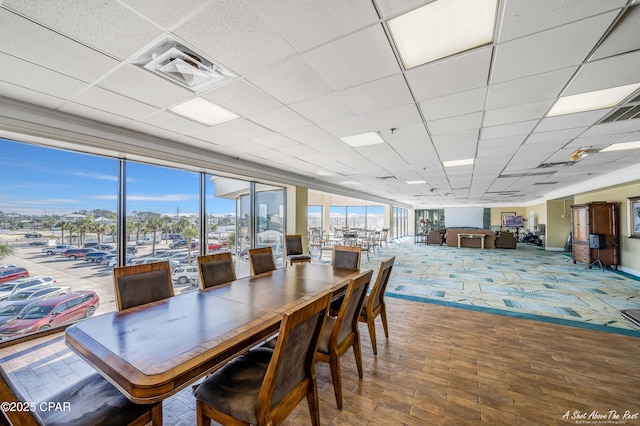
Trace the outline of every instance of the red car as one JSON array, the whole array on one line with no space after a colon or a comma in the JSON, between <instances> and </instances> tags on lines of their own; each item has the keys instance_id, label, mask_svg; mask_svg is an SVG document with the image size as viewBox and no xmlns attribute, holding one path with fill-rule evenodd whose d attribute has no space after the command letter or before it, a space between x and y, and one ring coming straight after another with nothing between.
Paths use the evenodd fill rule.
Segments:
<instances>
[{"instance_id":1,"label":"red car","mask_svg":"<svg viewBox=\"0 0 640 426\"><path fill-rule=\"evenodd\" d=\"M3 283L15 280L20 278L24 278L29 277L29 272L25 268L21 267L11 266L0 269L0 283Z\"/></svg>"},{"instance_id":2,"label":"red car","mask_svg":"<svg viewBox=\"0 0 640 426\"><path fill-rule=\"evenodd\" d=\"M0 327L0 341L33 332L40 331L59 326L84 318L92 317L99 305L99 298L95 292L91 291L81 291L35 302L27 307L14 319L7 322L4 326Z\"/></svg>"},{"instance_id":3,"label":"red car","mask_svg":"<svg viewBox=\"0 0 640 426\"><path fill-rule=\"evenodd\" d=\"M71 248L73 249L69 249L64 252L64 256L72 260L78 259L80 258L84 258L88 253L96 251L95 249L91 248Z\"/></svg>"}]
</instances>

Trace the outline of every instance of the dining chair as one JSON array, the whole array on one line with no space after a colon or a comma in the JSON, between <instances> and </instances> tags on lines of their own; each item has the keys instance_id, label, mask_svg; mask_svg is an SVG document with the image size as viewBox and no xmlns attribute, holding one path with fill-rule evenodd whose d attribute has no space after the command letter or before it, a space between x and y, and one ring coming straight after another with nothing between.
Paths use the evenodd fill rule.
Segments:
<instances>
[{"instance_id":1,"label":"dining chair","mask_svg":"<svg viewBox=\"0 0 640 426\"><path fill-rule=\"evenodd\" d=\"M199 287L201 290L237 280L231 251L213 254L198 256L197 261L199 273Z\"/></svg>"},{"instance_id":2,"label":"dining chair","mask_svg":"<svg viewBox=\"0 0 640 426\"><path fill-rule=\"evenodd\" d=\"M117 310L119 311L144 304L175 296L172 281L169 261L164 261L145 264L120 267L114 268L113 273Z\"/></svg>"},{"instance_id":3,"label":"dining chair","mask_svg":"<svg viewBox=\"0 0 640 426\"><path fill-rule=\"evenodd\" d=\"M388 238L389 228L383 228L382 230L381 228L380 241L380 248L382 245L382 243L384 243L386 249L388 246L387 240Z\"/></svg>"},{"instance_id":4,"label":"dining chair","mask_svg":"<svg viewBox=\"0 0 640 426\"><path fill-rule=\"evenodd\" d=\"M8 410L0 414L0 425L5 415L11 424L23 426L40 425L50 426L85 425L105 426L126 425L144 425L150 423L155 426L162 426L162 402L151 404L137 404L130 401L116 388L112 385L98 373L93 373L77 382L67 386L53 395L49 395L40 402L34 402L33 406L35 410ZM27 407L26 402L30 400L23 396L4 370L0 367L0 401L21 404ZM33 335L33 339L42 338L41 334Z\"/></svg>"},{"instance_id":5,"label":"dining chair","mask_svg":"<svg viewBox=\"0 0 640 426\"><path fill-rule=\"evenodd\" d=\"M312 425L319 425L319 404L314 362L320 334L325 321L331 294L317 296L306 302L301 306L291 309L283 314L275 349L259 348L245 353L227 364L203 381L194 394L196 401L196 419L198 425L209 425L211 419L223 424L244 424L263 425L280 424L306 395Z\"/></svg>"},{"instance_id":6,"label":"dining chair","mask_svg":"<svg viewBox=\"0 0 640 426\"><path fill-rule=\"evenodd\" d=\"M256 248L248 250L248 254L250 266L250 272L251 276L253 276L265 273L272 271L276 269L272 248L269 245L268 247Z\"/></svg>"},{"instance_id":7,"label":"dining chair","mask_svg":"<svg viewBox=\"0 0 640 426\"><path fill-rule=\"evenodd\" d=\"M374 354L377 355L377 350L375 326L375 318L380 315L382 322L385 336L388 340L388 326L384 296L388 284L395 259L395 257L391 257L381 262L381 265L374 285L369 295L366 296L364 304L359 316L359 321L367 324Z\"/></svg>"},{"instance_id":8,"label":"dining chair","mask_svg":"<svg viewBox=\"0 0 640 426\"><path fill-rule=\"evenodd\" d=\"M358 325L358 317L363 305L372 276L374 270L370 269L351 279L346 291L342 306L336 317L328 316L321 334L316 357L317 361L329 363L330 367L335 396L338 409L342 409L343 403L340 367L340 358L352 347L354 352L359 378L363 378L362 355Z\"/></svg>"},{"instance_id":9,"label":"dining chair","mask_svg":"<svg viewBox=\"0 0 640 426\"><path fill-rule=\"evenodd\" d=\"M352 269L359 269L360 267L361 254L362 248L359 246L339 246L337 245L333 247L332 263L331 261L332 266L336 267Z\"/></svg>"},{"instance_id":10,"label":"dining chair","mask_svg":"<svg viewBox=\"0 0 640 426\"><path fill-rule=\"evenodd\" d=\"M373 252L375 256L375 250L374 233L367 233L362 239L360 243L361 251L362 252L366 252L367 258L367 260L370 260L370 252Z\"/></svg>"},{"instance_id":11,"label":"dining chair","mask_svg":"<svg viewBox=\"0 0 640 426\"><path fill-rule=\"evenodd\" d=\"M296 263L311 263L311 255L304 255L302 244L302 239L301 235L285 235L285 242L286 258L290 266Z\"/></svg>"}]
</instances>

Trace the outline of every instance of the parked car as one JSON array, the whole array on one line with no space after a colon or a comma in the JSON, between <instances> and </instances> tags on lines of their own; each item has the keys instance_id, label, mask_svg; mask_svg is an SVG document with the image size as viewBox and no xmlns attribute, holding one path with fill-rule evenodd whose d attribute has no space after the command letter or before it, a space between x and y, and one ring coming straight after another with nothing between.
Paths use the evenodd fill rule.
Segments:
<instances>
[{"instance_id":1,"label":"parked car","mask_svg":"<svg viewBox=\"0 0 640 426\"><path fill-rule=\"evenodd\" d=\"M33 301L53 297L60 295L66 294L70 292L70 287L53 286L49 285L44 287L37 286L34 288L30 288L13 293L12 295L0 303L0 305L10 302L25 300L29 300Z\"/></svg>"},{"instance_id":2,"label":"parked car","mask_svg":"<svg viewBox=\"0 0 640 426\"><path fill-rule=\"evenodd\" d=\"M227 242L224 242L220 243L209 243L207 249L208 247L208 251L215 251L227 248Z\"/></svg>"},{"instance_id":3,"label":"parked car","mask_svg":"<svg viewBox=\"0 0 640 426\"><path fill-rule=\"evenodd\" d=\"M110 254L99 257L96 259L96 263L98 262L103 265L108 265L111 260L113 259L117 259L117 255L112 253L110 253Z\"/></svg>"},{"instance_id":4,"label":"parked car","mask_svg":"<svg viewBox=\"0 0 640 426\"><path fill-rule=\"evenodd\" d=\"M127 255L128 254L136 254L138 252L138 248L135 246L129 246L129 244L126 248Z\"/></svg>"},{"instance_id":5,"label":"parked car","mask_svg":"<svg viewBox=\"0 0 640 426\"><path fill-rule=\"evenodd\" d=\"M42 252L47 254L48 255L60 254L64 254L66 250L76 248L78 247L71 245L55 245L57 246L52 246L46 247L42 249Z\"/></svg>"},{"instance_id":6,"label":"parked car","mask_svg":"<svg viewBox=\"0 0 640 426\"><path fill-rule=\"evenodd\" d=\"M86 262L96 263L97 259L106 255L108 255L113 254L107 251L98 251L98 250L87 253L82 259Z\"/></svg>"},{"instance_id":7,"label":"parked car","mask_svg":"<svg viewBox=\"0 0 640 426\"><path fill-rule=\"evenodd\" d=\"M42 236L42 234L36 233L27 233L26 235L25 233L25 238L41 238Z\"/></svg>"},{"instance_id":8,"label":"parked car","mask_svg":"<svg viewBox=\"0 0 640 426\"><path fill-rule=\"evenodd\" d=\"M11 268L13 268L17 266L14 264L0 264L0 269Z\"/></svg>"},{"instance_id":9,"label":"parked car","mask_svg":"<svg viewBox=\"0 0 640 426\"><path fill-rule=\"evenodd\" d=\"M164 260L177 261L181 263L187 263L190 257L194 259L197 257L197 253L191 253L191 255L190 256L188 252L181 252L164 259Z\"/></svg>"},{"instance_id":10,"label":"parked car","mask_svg":"<svg viewBox=\"0 0 640 426\"><path fill-rule=\"evenodd\" d=\"M172 272L172 280L181 284L185 284L189 282L193 279L197 279L198 275L198 266L183 266L175 268Z\"/></svg>"},{"instance_id":11,"label":"parked car","mask_svg":"<svg viewBox=\"0 0 640 426\"><path fill-rule=\"evenodd\" d=\"M5 268L0 269L0 283L4 283L18 279L23 278L29 277L29 273L25 267L10 266Z\"/></svg>"},{"instance_id":12,"label":"parked car","mask_svg":"<svg viewBox=\"0 0 640 426\"><path fill-rule=\"evenodd\" d=\"M87 254L96 251L95 249L89 248L75 248L73 249L69 249L64 252L64 256L72 260L85 257Z\"/></svg>"},{"instance_id":13,"label":"parked car","mask_svg":"<svg viewBox=\"0 0 640 426\"><path fill-rule=\"evenodd\" d=\"M153 243L153 237L149 236L145 236L136 241L136 245L142 246ZM158 240L160 239L156 238L156 243L160 241Z\"/></svg>"},{"instance_id":14,"label":"parked car","mask_svg":"<svg viewBox=\"0 0 640 426\"><path fill-rule=\"evenodd\" d=\"M185 239L179 239L175 240L169 245L170 249L185 248L187 247L187 240Z\"/></svg>"},{"instance_id":15,"label":"parked car","mask_svg":"<svg viewBox=\"0 0 640 426\"><path fill-rule=\"evenodd\" d=\"M107 264L108 266L113 268L114 267L117 265L117 256L113 256L115 257L109 259ZM134 258L135 257L131 256L127 255L125 264L130 264L130 263Z\"/></svg>"},{"instance_id":16,"label":"parked car","mask_svg":"<svg viewBox=\"0 0 640 426\"><path fill-rule=\"evenodd\" d=\"M94 291L84 291L71 293L49 299L41 300L31 304L26 308L14 319L7 322L4 326L0 327L0 340L3 340L14 337L37 331L41 331L69 323L84 318L93 316L99 305L99 297Z\"/></svg>"},{"instance_id":17,"label":"parked car","mask_svg":"<svg viewBox=\"0 0 640 426\"><path fill-rule=\"evenodd\" d=\"M32 300L21 300L19 301L14 301L5 305L0 308L0 328L9 321L16 318L25 308L35 302Z\"/></svg>"},{"instance_id":18,"label":"parked car","mask_svg":"<svg viewBox=\"0 0 640 426\"><path fill-rule=\"evenodd\" d=\"M36 276L34 277L22 278L9 282L4 283L0 285L0 301L1 301L9 297L15 293L30 288L35 287L40 288L45 286L54 284L56 281L52 276Z\"/></svg>"},{"instance_id":19,"label":"parked car","mask_svg":"<svg viewBox=\"0 0 640 426\"><path fill-rule=\"evenodd\" d=\"M98 245L98 243L96 242L89 242L84 245L85 248L93 248L98 250L102 250L106 251L115 249L113 245L104 244Z\"/></svg>"}]
</instances>

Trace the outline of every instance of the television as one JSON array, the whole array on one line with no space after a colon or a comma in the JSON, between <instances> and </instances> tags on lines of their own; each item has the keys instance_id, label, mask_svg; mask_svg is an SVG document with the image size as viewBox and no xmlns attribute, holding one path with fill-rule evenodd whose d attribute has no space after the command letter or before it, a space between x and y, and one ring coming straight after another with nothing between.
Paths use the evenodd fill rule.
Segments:
<instances>
[{"instance_id":1,"label":"television","mask_svg":"<svg viewBox=\"0 0 640 426\"><path fill-rule=\"evenodd\" d=\"M524 220L522 216L507 216L504 218L505 222L505 227L511 228L524 227Z\"/></svg>"}]
</instances>

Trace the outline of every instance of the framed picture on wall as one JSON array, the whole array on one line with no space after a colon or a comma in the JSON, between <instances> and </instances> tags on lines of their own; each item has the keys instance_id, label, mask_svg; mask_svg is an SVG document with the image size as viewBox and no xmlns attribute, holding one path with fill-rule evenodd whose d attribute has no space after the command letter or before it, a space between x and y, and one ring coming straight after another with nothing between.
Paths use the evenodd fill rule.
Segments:
<instances>
[{"instance_id":1,"label":"framed picture on wall","mask_svg":"<svg viewBox=\"0 0 640 426\"><path fill-rule=\"evenodd\" d=\"M517 214L514 212L501 212L501 223L504 228L506 225L506 218L509 217L515 216Z\"/></svg>"},{"instance_id":2,"label":"framed picture on wall","mask_svg":"<svg viewBox=\"0 0 640 426\"><path fill-rule=\"evenodd\" d=\"M634 197L628 198L629 213L628 236L631 238L640 238L640 196L638 197Z\"/></svg>"}]
</instances>

